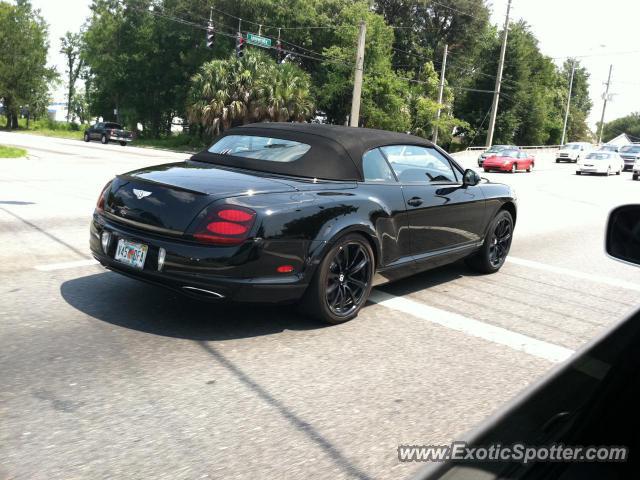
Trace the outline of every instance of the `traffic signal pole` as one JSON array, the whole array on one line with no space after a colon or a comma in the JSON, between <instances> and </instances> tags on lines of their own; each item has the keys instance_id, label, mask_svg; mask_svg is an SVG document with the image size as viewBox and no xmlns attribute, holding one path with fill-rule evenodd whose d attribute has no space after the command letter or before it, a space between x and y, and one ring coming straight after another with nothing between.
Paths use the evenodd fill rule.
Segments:
<instances>
[{"instance_id":1,"label":"traffic signal pole","mask_svg":"<svg viewBox=\"0 0 640 480\"><path fill-rule=\"evenodd\" d=\"M498 69L495 85L493 101L491 111L491 116L486 141L486 146L491 147L492 145L496 119L501 85L507 42L509 23L509 17L511 4L511 0L509 0L506 15L503 33L503 38Z\"/></svg>"},{"instance_id":2,"label":"traffic signal pole","mask_svg":"<svg viewBox=\"0 0 640 480\"><path fill-rule=\"evenodd\" d=\"M365 48L366 24L363 19L360 23L357 48L355 69L354 76L354 83L352 101L350 120L350 126L354 127L358 127L359 123L359 116L363 77L363 72Z\"/></svg>"}]
</instances>

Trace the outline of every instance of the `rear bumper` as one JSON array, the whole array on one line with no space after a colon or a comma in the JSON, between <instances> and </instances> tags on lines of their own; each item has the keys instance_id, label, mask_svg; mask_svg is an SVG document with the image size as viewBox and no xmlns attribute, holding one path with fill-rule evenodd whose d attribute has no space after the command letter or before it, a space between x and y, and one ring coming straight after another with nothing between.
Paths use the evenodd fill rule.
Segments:
<instances>
[{"instance_id":1,"label":"rear bumper","mask_svg":"<svg viewBox=\"0 0 640 480\"><path fill-rule=\"evenodd\" d=\"M109 141L122 142L131 142L133 139L130 137L123 137L111 136L107 138Z\"/></svg>"},{"instance_id":2,"label":"rear bumper","mask_svg":"<svg viewBox=\"0 0 640 480\"><path fill-rule=\"evenodd\" d=\"M286 262L295 266L295 273L277 275L271 265L280 262L273 246L251 244L239 247L214 247L191 245L181 241L139 232L107 221L102 216L94 215L90 230L90 249L95 259L107 269L144 282L164 287L191 297L211 301L224 301L262 303L284 303L296 301L304 294L308 284L307 278L313 273L304 269L304 263L293 261L293 251ZM114 259L116 245L121 238L145 244L149 248L143 269L128 266ZM162 270L158 270L158 254L160 247L167 251L165 263ZM102 250L101 236L104 231L112 236L106 253ZM275 273L271 276L250 276L253 267L257 271L266 268Z\"/></svg>"}]
</instances>

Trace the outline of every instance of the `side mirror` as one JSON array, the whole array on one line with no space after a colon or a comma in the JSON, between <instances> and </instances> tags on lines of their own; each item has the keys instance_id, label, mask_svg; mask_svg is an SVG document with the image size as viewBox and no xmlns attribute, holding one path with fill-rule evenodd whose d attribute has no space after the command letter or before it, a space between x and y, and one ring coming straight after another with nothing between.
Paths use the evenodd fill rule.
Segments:
<instances>
[{"instance_id":1,"label":"side mirror","mask_svg":"<svg viewBox=\"0 0 640 480\"><path fill-rule=\"evenodd\" d=\"M466 169L464 172L463 177L463 185L464 187L473 186L477 185L480 182L481 178L474 170L470 169Z\"/></svg>"},{"instance_id":2,"label":"side mirror","mask_svg":"<svg viewBox=\"0 0 640 480\"><path fill-rule=\"evenodd\" d=\"M628 263L636 265L640 265L640 205L636 204L625 205L615 208L610 214L608 220L605 243L605 247L607 254L615 259Z\"/></svg>"}]
</instances>

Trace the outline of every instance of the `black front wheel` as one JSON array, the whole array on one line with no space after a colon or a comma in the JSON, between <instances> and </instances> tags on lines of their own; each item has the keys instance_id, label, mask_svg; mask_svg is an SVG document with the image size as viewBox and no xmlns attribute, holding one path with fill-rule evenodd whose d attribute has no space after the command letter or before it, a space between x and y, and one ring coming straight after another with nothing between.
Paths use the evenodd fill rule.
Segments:
<instances>
[{"instance_id":1,"label":"black front wheel","mask_svg":"<svg viewBox=\"0 0 640 480\"><path fill-rule=\"evenodd\" d=\"M495 273L503 266L509 252L512 240L514 227L512 215L507 210L501 210L494 218L489 227L488 233L482 246L476 253L466 259L467 264L476 271L483 273Z\"/></svg>"},{"instance_id":2,"label":"black front wheel","mask_svg":"<svg viewBox=\"0 0 640 480\"><path fill-rule=\"evenodd\" d=\"M108 138L104 135L102 135L101 138L101 143L103 144L107 144L108 142Z\"/></svg>"},{"instance_id":3,"label":"black front wheel","mask_svg":"<svg viewBox=\"0 0 640 480\"><path fill-rule=\"evenodd\" d=\"M85 142L89 142L90 141L90 137L88 133L84 133L84 140Z\"/></svg>"},{"instance_id":4,"label":"black front wheel","mask_svg":"<svg viewBox=\"0 0 640 480\"><path fill-rule=\"evenodd\" d=\"M327 323L336 324L345 322L355 317L368 298L372 285L372 281L375 270L375 263L372 249L368 241L359 234L350 234L339 239L318 265L316 273L303 298L300 305L305 312Z\"/></svg>"}]
</instances>

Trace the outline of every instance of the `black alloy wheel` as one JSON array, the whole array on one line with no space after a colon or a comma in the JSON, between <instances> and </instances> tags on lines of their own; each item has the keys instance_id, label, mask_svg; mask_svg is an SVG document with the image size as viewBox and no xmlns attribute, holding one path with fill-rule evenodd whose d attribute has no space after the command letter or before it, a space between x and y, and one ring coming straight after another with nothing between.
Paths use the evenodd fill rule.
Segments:
<instances>
[{"instance_id":1,"label":"black alloy wheel","mask_svg":"<svg viewBox=\"0 0 640 480\"><path fill-rule=\"evenodd\" d=\"M359 234L350 234L338 240L326 255L318 266L313 279L306 291L300 305L305 312L319 319L331 324L343 323L355 317L366 301L371 290L373 277L375 270L375 262L372 249L368 241Z\"/></svg>"},{"instance_id":2,"label":"black alloy wheel","mask_svg":"<svg viewBox=\"0 0 640 480\"><path fill-rule=\"evenodd\" d=\"M338 316L347 316L361 305L363 298L369 287L370 277L371 260L368 252L360 242L350 242L341 246L336 253L329 267L326 283L326 301L331 311Z\"/></svg>"},{"instance_id":3,"label":"black alloy wheel","mask_svg":"<svg viewBox=\"0 0 640 480\"><path fill-rule=\"evenodd\" d=\"M500 210L491 223L484 241L479 250L466 259L467 265L473 269L481 273L496 273L504 264L510 249L513 235L513 218L509 212L505 210Z\"/></svg>"},{"instance_id":4,"label":"black alloy wheel","mask_svg":"<svg viewBox=\"0 0 640 480\"><path fill-rule=\"evenodd\" d=\"M489 261L493 267L500 268L505 260L510 247L512 236L512 221L508 218L504 217L499 220L495 226L490 243L489 250Z\"/></svg>"}]
</instances>

